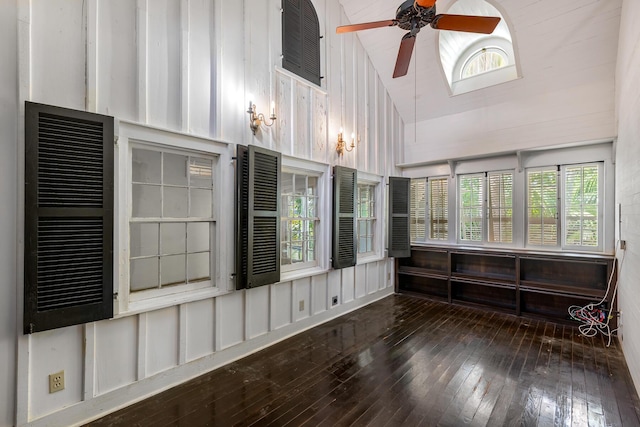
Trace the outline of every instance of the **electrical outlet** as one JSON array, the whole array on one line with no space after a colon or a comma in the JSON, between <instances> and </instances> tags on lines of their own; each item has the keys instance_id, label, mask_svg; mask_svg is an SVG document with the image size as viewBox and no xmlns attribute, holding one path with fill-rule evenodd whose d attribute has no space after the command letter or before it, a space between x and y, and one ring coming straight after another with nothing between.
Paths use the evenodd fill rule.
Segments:
<instances>
[{"instance_id":1,"label":"electrical outlet","mask_svg":"<svg viewBox=\"0 0 640 427\"><path fill-rule=\"evenodd\" d=\"M332 299L332 305L337 305L338 303L338 296L333 296Z\"/></svg>"},{"instance_id":2,"label":"electrical outlet","mask_svg":"<svg viewBox=\"0 0 640 427\"><path fill-rule=\"evenodd\" d=\"M61 371L56 373L49 375L49 393L59 392L65 388L64 371Z\"/></svg>"},{"instance_id":3,"label":"electrical outlet","mask_svg":"<svg viewBox=\"0 0 640 427\"><path fill-rule=\"evenodd\" d=\"M300 300L299 303L299 311L304 311L305 307L305 302L304 300Z\"/></svg>"}]
</instances>

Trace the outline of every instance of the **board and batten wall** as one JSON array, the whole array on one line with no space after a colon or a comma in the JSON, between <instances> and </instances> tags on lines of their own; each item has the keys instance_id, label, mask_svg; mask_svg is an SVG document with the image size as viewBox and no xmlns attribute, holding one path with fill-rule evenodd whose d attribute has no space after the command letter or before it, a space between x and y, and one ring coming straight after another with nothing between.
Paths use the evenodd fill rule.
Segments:
<instances>
[{"instance_id":1,"label":"board and batten wall","mask_svg":"<svg viewBox=\"0 0 640 427\"><path fill-rule=\"evenodd\" d=\"M616 155L616 200L621 210L619 229L619 239L626 240L626 250L619 252L618 260L620 264L618 305L621 315L619 320L620 328L620 338L627 363L637 390L640 390L640 230L640 80L638 79L640 67L640 30L634 18L640 16L640 3L634 0L624 0L620 32L619 54L616 78L616 99L618 127L618 135Z\"/></svg>"},{"instance_id":2,"label":"board and batten wall","mask_svg":"<svg viewBox=\"0 0 640 427\"><path fill-rule=\"evenodd\" d=\"M0 158L1 188L0 222L2 282L0 286L0 341L0 425L73 425L97 417L217 367L392 293L393 262L383 255L349 269L324 271L252 290L234 291L231 277L221 281L229 292L219 296L121 315L115 319L27 335L22 334L23 225L20 219L24 214L23 125L25 100L111 115L116 119L174 135L229 145L222 174L233 178L232 158L236 144L257 144L293 157L328 165L340 164L382 177L399 174L395 167L399 153L396 142L404 138L404 124L360 43L354 35L337 36L334 28L347 22L338 0L313 0L320 19L323 86L314 86L281 69L281 0L27 0L0 3L1 62L0 67L0 136L7 147ZM272 100L276 101L277 124L251 135L246 111L249 99L257 105L258 111L267 113ZM339 127L360 137L356 150L339 158L334 149ZM65 370L65 391L48 394L48 374ZM233 207L232 203L220 209L219 225L233 231ZM227 255L223 271L233 272L233 257ZM115 264L129 261L116 249ZM338 305L332 305L331 296L339 295ZM12 55L19 66L11 69Z\"/></svg>"}]
</instances>

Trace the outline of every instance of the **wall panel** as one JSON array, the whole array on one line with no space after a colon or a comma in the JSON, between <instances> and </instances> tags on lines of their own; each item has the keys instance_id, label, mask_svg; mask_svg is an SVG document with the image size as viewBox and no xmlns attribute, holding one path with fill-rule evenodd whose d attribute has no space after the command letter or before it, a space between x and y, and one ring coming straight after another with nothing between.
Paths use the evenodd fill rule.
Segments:
<instances>
[{"instance_id":1,"label":"wall panel","mask_svg":"<svg viewBox=\"0 0 640 427\"><path fill-rule=\"evenodd\" d=\"M31 64L34 71L31 75L31 95L33 101L52 104L64 107L84 110L85 106L86 89L85 85L86 77L86 31L85 0L33 0L31 10Z\"/></svg>"},{"instance_id":2,"label":"wall panel","mask_svg":"<svg viewBox=\"0 0 640 427\"><path fill-rule=\"evenodd\" d=\"M153 125L176 130L181 130L182 81L181 24L181 15L180 2L173 0L153 0L147 2L148 17L147 56L147 80L148 122Z\"/></svg>"},{"instance_id":3,"label":"wall panel","mask_svg":"<svg viewBox=\"0 0 640 427\"><path fill-rule=\"evenodd\" d=\"M179 308L176 306L147 313L146 326L146 345L145 376L150 376L178 365L179 346Z\"/></svg>"},{"instance_id":4,"label":"wall panel","mask_svg":"<svg viewBox=\"0 0 640 427\"><path fill-rule=\"evenodd\" d=\"M245 321L246 317L244 301L245 292L236 292L216 298L216 336L220 338L215 347L219 350L224 349L239 343L245 339Z\"/></svg>"},{"instance_id":5,"label":"wall panel","mask_svg":"<svg viewBox=\"0 0 640 427\"><path fill-rule=\"evenodd\" d=\"M96 356L95 367L95 394L99 395L135 382L137 377L137 359L138 329L137 316L131 316L125 318L96 323L95 340L95 352Z\"/></svg>"},{"instance_id":6,"label":"wall panel","mask_svg":"<svg viewBox=\"0 0 640 427\"><path fill-rule=\"evenodd\" d=\"M247 290L246 296L247 302L247 338L251 339L252 338L266 334L269 330L270 322L270 286L263 286L258 288Z\"/></svg>"},{"instance_id":7,"label":"wall panel","mask_svg":"<svg viewBox=\"0 0 640 427\"><path fill-rule=\"evenodd\" d=\"M214 302L211 298L194 302L188 304L182 308L187 310L186 317L186 360L190 361L213 353L215 349L215 334L214 327L215 323Z\"/></svg>"},{"instance_id":8,"label":"wall panel","mask_svg":"<svg viewBox=\"0 0 640 427\"><path fill-rule=\"evenodd\" d=\"M138 120L138 97L137 51L136 19L137 13L136 2L129 0L98 1L98 23L97 38L98 42L97 69L97 111L104 114L115 115L122 119L134 121Z\"/></svg>"},{"instance_id":9,"label":"wall panel","mask_svg":"<svg viewBox=\"0 0 640 427\"><path fill-rule=\"evenodd\" d=\"M74 326L43 332L32 336L31 343L31 353L29 383L30 413L33 418L39 418L60 408L78 403L82 400L83 370L83 326ZM65 378L65 389L49 395L49 380L47 376L64 370Z\"/></svg>"},{"instance_id":10,"label":"wall panel","mask_svg":"<svg viewBox=\"0 0 640 427\"><path fill-rule=\"evenodd\" d=\"M272 329L275 330L292 323L292 309L293 305L292 282L285 282L271 285L271 315Z\"/></svg>"}]
</instances>

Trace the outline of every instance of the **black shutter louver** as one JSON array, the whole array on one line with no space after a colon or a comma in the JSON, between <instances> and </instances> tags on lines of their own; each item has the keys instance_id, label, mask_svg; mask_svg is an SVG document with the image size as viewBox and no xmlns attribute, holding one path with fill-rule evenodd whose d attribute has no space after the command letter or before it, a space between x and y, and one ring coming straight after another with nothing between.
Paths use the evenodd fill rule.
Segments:
<instances>
[{"instance_id":1,"label":"black shutter louver","mask_svg":"<svg viewBox=\"0 0 640 427\"><path fill-rule=\"evenodd\" d=\"M24 333L30 333L105 319L113 317L113 166L114 124L112 117L27 102L25 118L25 288Z\"/></svg>"},{"instance_id":2,"label":"black shutter louver","mask_svg":"<svg viewBox=\"0 0 640 427\"><path fill-rule=\"evenodd\" d=\"M320 29L317 14L310 0L283 0L283 27L282 31L283 59L282 67L317 85L321 85L320 66Z\"/></svg>"},{"instance_id":3,"label":"black shutter louver","mask_svg":"<svg viewBox=\"0 0 640 427\"><path fill-rule=\"evenodd\" d=\"M237 146L237 196L236 233L237 237L236 276L236 289L251 288L278 282L280 278L280 176L281 154L254 146Z\"/></svg>"},{"instance_id":4,"label":"black shutter louver","mask_svg":"<svg viewBox=\"0 0 640 427\"><path fill-rule=\"evenodd\" d=\"M356 265L357 260L356 245L356 202L355 198L357 185L357 170L350 168L335 165L333 179L333 234L332 257L332 265L334 269L340 269Z\"/></svg>"},{"instance_id":5,"label":"black shutter louver","mask_svg":"<svg viewBox=\"0 0 640 427\"><path fill-rule=\"evenodd\" d=\"M389 177L389 211L388 242L388 256L398 258L409 257L411 254L410 239L410 179L399 177Z\"/></svg>"}]
</instances>

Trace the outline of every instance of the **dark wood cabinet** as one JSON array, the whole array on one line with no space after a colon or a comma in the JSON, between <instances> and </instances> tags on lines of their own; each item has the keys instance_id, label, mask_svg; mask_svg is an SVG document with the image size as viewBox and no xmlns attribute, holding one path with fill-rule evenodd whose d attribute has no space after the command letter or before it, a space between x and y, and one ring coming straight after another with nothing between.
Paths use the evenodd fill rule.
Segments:
<instances>
[{"instance_id":1,"label":"dark wood cabinet","mask_svg":"<svg viewBox=\"0 0 640 427\"><path fill-rule=\"evenodd\" d=\"M523 316L540 317L561 322L568 321L568 308L572 305L585 305L603 298L615 265L615 259L612 255L592 254L545 253L519 250L503 250L434 246L413 246L410 258L397 259L396 278L396 292L408 293L456 303L476 305ZM613 285L607 298L611 297ZM614 284L616 279L614 272L613 277Z\"/></svg>"}]
</instances>

